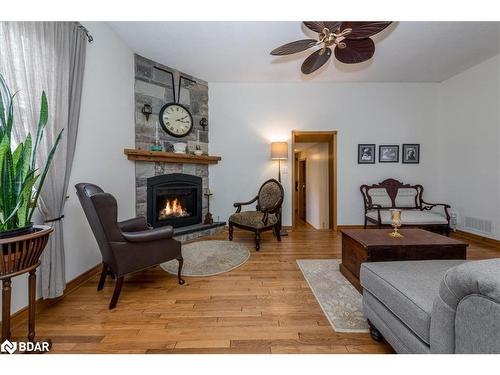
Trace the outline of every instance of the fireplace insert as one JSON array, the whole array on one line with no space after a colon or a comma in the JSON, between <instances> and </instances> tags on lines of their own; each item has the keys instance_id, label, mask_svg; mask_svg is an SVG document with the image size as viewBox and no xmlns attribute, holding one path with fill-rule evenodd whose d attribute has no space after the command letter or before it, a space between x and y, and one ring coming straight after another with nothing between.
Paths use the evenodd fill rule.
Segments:
<instances>
[{"instance_id":1,"label":"fireplace insert","mask_svg":"<svg viewBox=\"0 0 500 375\"><path fill-rule=\"evenodd\" d=\"M171 225L176 228L201 223L202 219L202 178L196 176L177 173L152 177L147 179L147 218L149 223L154 227L158 227L167 225Z\"/></svg>"}]
</instances>

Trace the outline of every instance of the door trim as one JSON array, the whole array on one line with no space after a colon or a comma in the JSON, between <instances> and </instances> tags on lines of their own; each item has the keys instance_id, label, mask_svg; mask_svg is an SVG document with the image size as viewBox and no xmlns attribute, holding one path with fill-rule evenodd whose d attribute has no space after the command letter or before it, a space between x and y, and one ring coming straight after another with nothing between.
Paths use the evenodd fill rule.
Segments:
<instances>
[{"instance_id":1,"label":"door trim","mask_svg":"<svg viewBox=\"0 0 500 375\"><path fill-rule=\"evenodd\" d=\"M292 171L291 175L292 197L292 229L295 229L296 223L296 218L295 211L297 208L298 198L295 189L296 174L295 157L295 143L328 143L329 153L329 209L329 229L336 231L337 229L337 155L337 131L304 131L292 130L291 135L291 145L293 158L292 159Z\"/></svg>"}]
</instances>

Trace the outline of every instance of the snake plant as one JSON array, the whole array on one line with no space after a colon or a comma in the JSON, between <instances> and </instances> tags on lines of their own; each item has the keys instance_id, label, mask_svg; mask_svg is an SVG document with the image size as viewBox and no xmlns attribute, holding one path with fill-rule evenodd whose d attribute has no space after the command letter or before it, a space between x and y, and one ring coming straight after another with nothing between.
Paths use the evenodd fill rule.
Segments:
<instances>
[{"instance_id":1,"label":"snake plant","mask_svg":"<svg viewBox=\"0 0 500 375\"><path fill-rule=\"evenodd\" d=\"M29 226L43 185L56 150L62 136L62 129L59 133L43 167L36 169L37 153L48 119L48 106L46 94L42 93L39 119L35 139L29 132L24 140L16 145L13 141L12 132L14 124L13 101L17 93L12 94L0 73L0 232Z\"/></svg>"}]
</instances>

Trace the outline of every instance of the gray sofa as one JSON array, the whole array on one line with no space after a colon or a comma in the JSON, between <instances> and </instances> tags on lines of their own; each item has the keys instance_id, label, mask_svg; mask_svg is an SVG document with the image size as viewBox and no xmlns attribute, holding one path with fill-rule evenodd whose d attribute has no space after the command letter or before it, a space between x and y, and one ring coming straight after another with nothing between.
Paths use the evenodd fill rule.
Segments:
<instances>
[{"instance_id":1,"label":"gray sofa","mask_svg":"<svg viewBox=\"0 0 500 375\"><path fill-rule=\"evenodd\" d=\"M500 353L500 258L480 261L446 260L362 263L360 278L363 289L363 305L364 313L370 324L370 331L375 341L384 339L399 353Z\"/></svg>"}]
</instances>

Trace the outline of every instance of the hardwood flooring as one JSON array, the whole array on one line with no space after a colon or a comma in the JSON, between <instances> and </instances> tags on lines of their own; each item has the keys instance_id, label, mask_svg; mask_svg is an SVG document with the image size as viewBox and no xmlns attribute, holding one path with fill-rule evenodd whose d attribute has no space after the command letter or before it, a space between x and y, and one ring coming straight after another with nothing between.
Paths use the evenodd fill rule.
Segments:
<instances>
[{"instance_id":1,"label":"hardwood flooring","mask_svg":"<svg viewBox=\"0 0 500 375\"><path fill-rule=\"evenodd\" d=\"M132 275L126 279L117 308L110 311L107 306L113 291L114 281L108 278L104 290L96 292L97 276L93 278L52 306L37 315L37 338L49 337L54 342L52 353L393 353L389 345L374 342L367 333L336 333L331 327L296 264L296 259L341 258L340 233L326 231L314 231L303 226L292 232L279 244L269 231L262 236L261 252L256 252L253 246L253 236L250 232L235 231L234 240L248 245L251 250L251 257L244 265L226 274L204 278L186 277L186 284L181 286L176 283L176 277L168 274L158 267ZM496 247L472 243L467 253L471 259L498 257L500 253ZM13 329L14 338L25 336L26 328L24 324ZM228 233L222 233L209 239L225 239Z\"/></svg>"}]
</instances>

